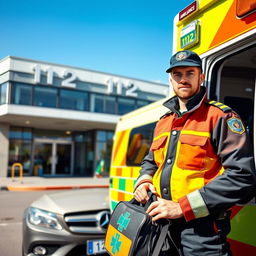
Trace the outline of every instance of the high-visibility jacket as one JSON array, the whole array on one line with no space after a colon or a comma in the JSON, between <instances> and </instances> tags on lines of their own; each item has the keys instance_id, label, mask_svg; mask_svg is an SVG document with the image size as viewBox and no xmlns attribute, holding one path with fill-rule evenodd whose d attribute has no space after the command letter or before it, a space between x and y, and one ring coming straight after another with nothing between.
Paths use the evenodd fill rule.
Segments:
<instances>
[{"instance_id":1,"label":"high-visibility jacket","mask_svg":"<svg viewBox=\"0 0 256 256\"><path fill-rule=\"evenodd\" d=\"M225 105L214 101L207 100L206 91L206 87L201 87L200 92L189 101L186 106L188 111L180 115L178 100L179 99L175 96L163 104L171 110L159 120L155 128L153 141L149 152L142 162L142 169L139 177L136 183L135 187L144 182L150 182L154 184L159 195L163 198L179 202L186 220L188 221L192 219L206 216L212 213L217 213L229 208L235 204L240 202L251 194L256 185L255 178L255 167L251 149L249 145L246 131L242 122L238 115Z\"/></svg>"}]
</instances>

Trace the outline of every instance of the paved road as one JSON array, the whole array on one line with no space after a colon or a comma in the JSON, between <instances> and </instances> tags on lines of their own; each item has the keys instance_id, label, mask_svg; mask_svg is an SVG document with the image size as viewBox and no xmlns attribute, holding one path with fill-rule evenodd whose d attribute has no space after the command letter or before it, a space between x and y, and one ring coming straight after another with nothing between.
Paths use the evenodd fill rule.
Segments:
<instances>
[{"instance_id":1,"label":"paved road","mask_svg":"<svg viewBox=\"0 0 256 256\"><path fill-rule=\"evenodd\" d=\"M22 217L24 209L33 201L37 198L46 193L56 193L56 191L34 191L26 192L4 191L0 191L0 232L1 236L0 241L0 256L21 256L22 234Z\"/></svg>"}]
</instances>

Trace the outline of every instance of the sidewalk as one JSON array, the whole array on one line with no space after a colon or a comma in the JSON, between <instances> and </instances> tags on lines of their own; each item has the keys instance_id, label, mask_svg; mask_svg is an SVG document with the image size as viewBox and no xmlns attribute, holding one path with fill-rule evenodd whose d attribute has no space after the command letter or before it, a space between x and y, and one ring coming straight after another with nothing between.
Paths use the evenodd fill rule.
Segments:
<instances>
[{"instance_id":1,"label":"sidewalk","mask_svg":"<svg viewBox=\"0 0 256 256\"><path fill-rule=\"evenodd\" d=\"M98 178L94 177L90 178L80 177L60 177L62 178L54 177L23 177L22 182L17 176L13 182L12 178L0 177L0 190L21 191L45 190L71 189L99 188L109 188L109 178Z\"/></svg>"}]
</instances>

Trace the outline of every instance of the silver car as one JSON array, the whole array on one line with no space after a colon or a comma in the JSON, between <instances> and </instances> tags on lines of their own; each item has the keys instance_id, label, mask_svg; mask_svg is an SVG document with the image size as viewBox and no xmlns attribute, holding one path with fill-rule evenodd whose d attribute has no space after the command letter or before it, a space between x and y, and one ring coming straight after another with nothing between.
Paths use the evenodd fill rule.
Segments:
<instances>
[{"instance_id":1,"label":"silver car","mask_svg":"<svg viewBox=\"0 0 256 256\"><path fill-rule=\"evenodd\" d=\"M102 255L107 255L104 246L104 239L105 233L109 220L110 216L108 196L108 189L97 188L99 189L85 189L73 190L44 195L35 201L25 210L23 220L23 241L22 250L23 256L33 256L37 255L54 256L71 256Z\"/></svg>"}]
</instances>

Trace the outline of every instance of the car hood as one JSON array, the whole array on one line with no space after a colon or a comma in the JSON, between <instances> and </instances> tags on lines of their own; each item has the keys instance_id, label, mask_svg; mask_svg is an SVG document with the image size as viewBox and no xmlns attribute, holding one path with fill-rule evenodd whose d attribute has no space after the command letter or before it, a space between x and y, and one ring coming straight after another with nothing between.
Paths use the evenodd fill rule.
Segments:
<instances>
[{"instance_id":1,"label":"car hood","mask_svg":"<svg viewBox=\"0 0 256 256\"><path fill-rule=\"evenodd\" d=\"M105 188L96 188L94 189L84 189L74 190L56 193L50 194L45 194L32 203L30 207L35 207L44 210L50 211L59 214L64 214L85 211L91 210L90 211L102 209L109 209L109 195L108 197L109 190Z\"/></svg>"}]
</instances>

